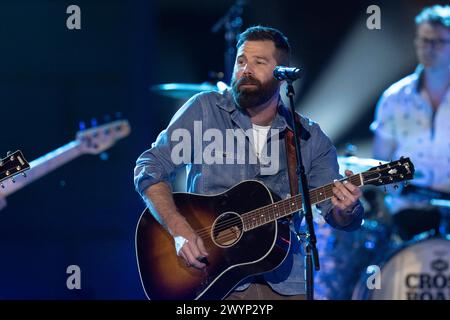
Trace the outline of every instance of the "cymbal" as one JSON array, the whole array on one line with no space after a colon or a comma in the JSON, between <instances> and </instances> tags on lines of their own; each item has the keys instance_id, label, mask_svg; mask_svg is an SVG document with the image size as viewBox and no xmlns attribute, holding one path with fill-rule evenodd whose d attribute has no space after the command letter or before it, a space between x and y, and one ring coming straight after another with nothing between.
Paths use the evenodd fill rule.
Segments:
<instances>
[{"instance_id":1,"label":"cymbal","mask_svg":"<svg viewBox=\"0 0 450 320\"><path fill-rule=\"evenodd\" d=\"M226 83L220 82L214 85L207 82L198 84L190 83L169 83L154 85L150 87L150 91L155 92L161 95L173 98L182 99L188 99L194 95L203 91L223 91L227 87Z\"/></svg>"},{"instance_id":2,"label":"cymbal","mask_svg":"<svg viewBox=\"0 0 450 320\"><path fill-rule=\"evenodd\" d=\"M350 170L354 172L354 173L358 173L366 171L372 168L380 165L380 163L383 164L387 163L386 161L376 160L378 159L366 158L361 158L353 156L346 157L342 156L338 156L338 163L340 168L341 174L343 174L345 170Z\"/></svg>"}]
</instances>

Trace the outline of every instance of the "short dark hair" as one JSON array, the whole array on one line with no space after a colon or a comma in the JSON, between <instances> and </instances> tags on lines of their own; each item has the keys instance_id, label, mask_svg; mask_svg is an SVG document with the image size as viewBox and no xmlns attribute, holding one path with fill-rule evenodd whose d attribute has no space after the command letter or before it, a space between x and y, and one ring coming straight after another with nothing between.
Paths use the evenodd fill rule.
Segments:
<instances>
[{"instance_id":1,"label":"short dark hair","mask_svg":"<svg viewBox=\"0 0 450 320\"><path fill-rule=\"evenodd\" d=\"M440 25L447 28L450 28L450 5L440 6L442 5L435 5L430 7L426 7L417 15L415 19L416 25L419 25L423 23L429 23L433 25Z\"/></svg>"},{"instance_id":2,"label":"short dark hair","mask_svg":"<svg viewBox=\"0 0 450 320\"><path fill-rule=\"evenodd\" d=\"M282 32L274 28L261 26L256 26L250 27L239 35L238 40L236 47L237 48L241 47L245 41L263 41L267 40L273 42L278 52L276 59L277 59L277 63L287 66L289 65L291 49L287 38Z\"/></svg>"}]
</instances>

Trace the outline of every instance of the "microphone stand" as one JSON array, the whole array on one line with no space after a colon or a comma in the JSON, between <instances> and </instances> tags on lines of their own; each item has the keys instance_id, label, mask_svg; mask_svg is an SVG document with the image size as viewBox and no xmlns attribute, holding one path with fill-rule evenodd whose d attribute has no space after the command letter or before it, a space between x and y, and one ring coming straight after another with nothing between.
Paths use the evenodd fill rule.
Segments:
<instances>
[{"instance_id":1,"label":"microphone stand","mask_svg":"<svg viewBox=\"0 0 450 320\"><path fill-rule=\"evenodd\" d=\"M319 258L316 243L317 241L314 229L313 216L309 194L308 184L302 160L300 142L301 132L297 132L302 129L301 123L298 129L295 123L295 113L294 100L295 92L293 86L293 80L286 78L287 84L286 96L289 98L290 104L290 110L292 118L292 126L293 130L297 162L296 173L298 177L298 189L302 197L302 206L307 226L307 234L296 234L305 245L305 271L306 293L306 300L314 300L314 266L316 271L320 270Z\"/></svg>"},{"instance_id":2,"label":"microphone stand","mask_svg":"<svg viewBox=\"0 0 450 320\"><path fill-rule=\"evenodd\" d=\"M243 11L243 7L246 3L246 0L237 0L236 2L222 18L214 24L214 25L211 29L211 33L217 33L223 26L225 29L225 38L226 44L224 57L225 61L224 70L224 82L228 84L230 83L236 54L236 39L240 32L241 27L243 22L241 16Z\"/></svg>"}]
</instances>

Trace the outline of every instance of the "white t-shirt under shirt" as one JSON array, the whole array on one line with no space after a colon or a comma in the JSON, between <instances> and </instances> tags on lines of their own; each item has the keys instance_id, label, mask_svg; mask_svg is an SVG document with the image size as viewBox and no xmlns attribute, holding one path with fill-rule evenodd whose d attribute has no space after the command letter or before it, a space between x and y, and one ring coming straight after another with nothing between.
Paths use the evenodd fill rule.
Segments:
<instances>
[{"instance_id":1,"label":"white t-shirt under shirt","mask_svg":"<svg viewBox=\"0 0 450 320\"><path fill-rule=\"evenodd\" d=\"M252 124L253 128L254 150L258 158L260 158L261 152L262 152L267 140L267 135L271 127L272 126L262 126L254 124Z\"/></svg>"}]
</instances>

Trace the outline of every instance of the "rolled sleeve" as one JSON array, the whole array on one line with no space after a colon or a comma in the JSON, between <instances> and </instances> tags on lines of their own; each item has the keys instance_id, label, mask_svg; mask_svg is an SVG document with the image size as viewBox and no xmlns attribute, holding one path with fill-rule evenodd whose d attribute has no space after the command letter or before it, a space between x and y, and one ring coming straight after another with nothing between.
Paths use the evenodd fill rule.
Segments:
<instances>
[{"instance_id":1,"label":"rolled sleeve","mask_svg":"<svg viewBox=\"0 0 450 320\"><path fill-rule=\"evenodd\" d=\"M136 166L134 170L134 180L136 191L142 196L147 188L154 184L164 181L170 185L170 175L176 168L176 167L170 158L170 145L167 130L163 130L159 135L156 141L152 144L152 148L142 153L136 162Z\"/></svg>"},{"instance_id":2,"label":"rolled sleeve","mask_svg":"<svg viewBox=\"0 0 450 320\"><path fill-rule=\"evenodd\" d=\"M326 222L334 228L345 231L353 231L359 229L362 224L364 214L364 210L362 205L359 200L358 200L357 204L353 207L352 212L350 213L353 217L353 218L350 224L344 226L340 225L336 222L334 218L333 212L331 209L325 217Z\"/></svg>"},{"instance_id":3,"label":"rolled sleeve","mask_svg":"<svg viewBox=\"0 0 450 320\"><path fill-rule=\"evenodd\" d=\"M177 168L186 165L186 163L174 163L172 156L172 150L175 144L181 143L178 141L172 141L171 137L174 131L178 129L183 129L188 131L191 139L186 142L191 144L190 150L192 150L194 121L201 121L203 114L202 109L201 94L193 97L187 102L183 106L172 118L167 128L160 133L150 149L142 153L137 160L134 170L134 182L136 191L143 197L146 189L155 184L161 182L166 182L171 186L172 179Z\"/></svg>"}]
</instances>

